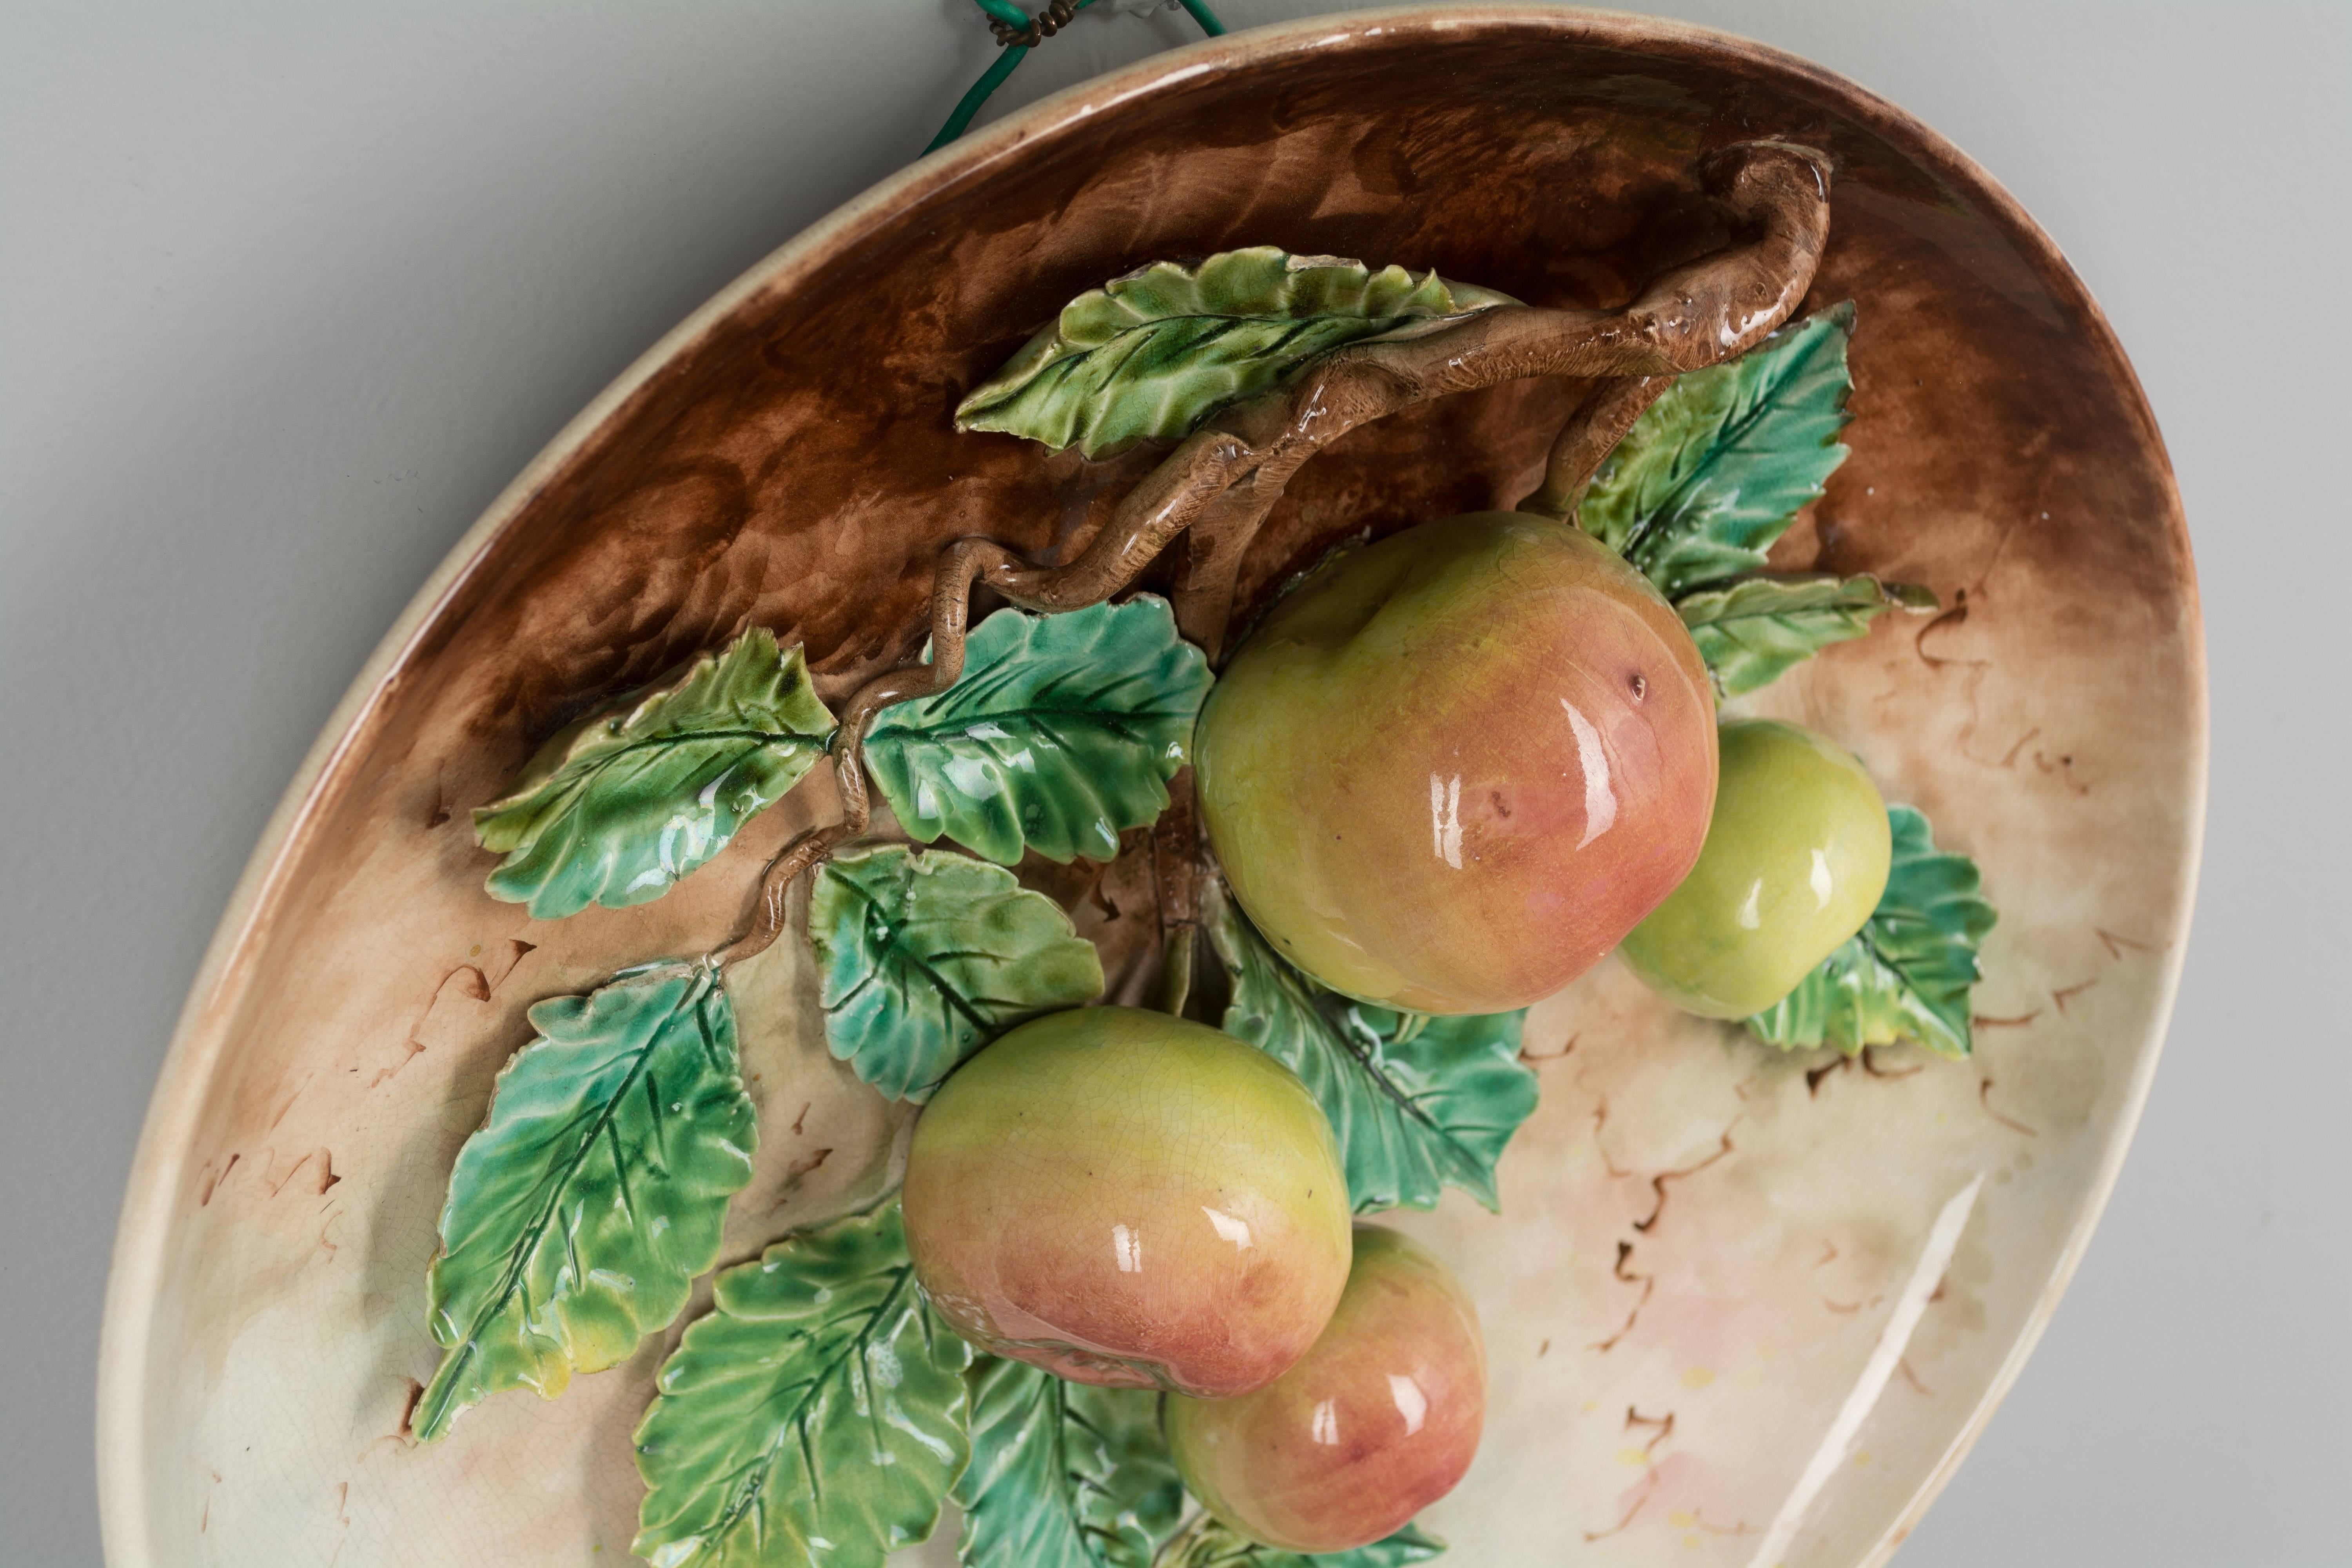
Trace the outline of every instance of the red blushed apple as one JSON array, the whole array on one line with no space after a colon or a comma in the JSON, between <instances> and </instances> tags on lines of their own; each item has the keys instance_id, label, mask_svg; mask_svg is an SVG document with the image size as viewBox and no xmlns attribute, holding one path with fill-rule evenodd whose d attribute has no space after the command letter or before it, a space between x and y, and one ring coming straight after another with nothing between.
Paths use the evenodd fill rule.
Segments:
<instances>
[{"instance_id":1,"label":"red blushed apple","mask_svg":"<svg viewBox=\"0 0 2352 1568\"><path fill-rule=\"evenodd\" d=\"M1036 1018L994 1041L950 1077L922 1112L910 1146L901 1203L916 1276L951 1327L984 1350L1039 1365L1074 1381L1224 1397L1267 1384L1305 1353L1328 1321L1349 1275L1350 1206L1332 1131L1318 1103L1288 1068L1251 1047L1204 1026L1132 1008L1090 1007Z\"/></svg>"},{"instance_id":2,"label":"red blushed apple","mask_svg":"<svg viewBox=\"0 0 2352 1568\"><path fill-rule=\"evenodd\" d=\"M1547 996L1598 961L1675 889L1699 857L1717 782L1714 703L1703 659L1674 610L1639 572L1572 525L1519 513L1479 513L1418 526L1331 562L1276 606L1234 654L1202 711L1195 756L1203 821L1228 882L1255 925L1292 962L1337 992L1398 1008L1442 1014L1505 1012Z\"/></svg>"},{"instance_id":3,"label":"red blushed apple","mask_svg":"<svg viewBox=\"0 0 2352 1568\"><path fill-rule=\"evenodd\" d=\"M1365 1225L1356 1229L1353 1267L1340 1304L1312 1351L1279 1380L1250 1395L1223 1401L1169 1398L1163 1417L1176 1464L1190 1490L1223 1523L1265 1545L1311 1554L1352 1549L1390 1535L1457 1485L1475 1455L1485 1414L1486 1372L1483 1342L1474 1303L1450 1270L1428 1250L1394 1232Z\"/></svg>"}]
</instances>

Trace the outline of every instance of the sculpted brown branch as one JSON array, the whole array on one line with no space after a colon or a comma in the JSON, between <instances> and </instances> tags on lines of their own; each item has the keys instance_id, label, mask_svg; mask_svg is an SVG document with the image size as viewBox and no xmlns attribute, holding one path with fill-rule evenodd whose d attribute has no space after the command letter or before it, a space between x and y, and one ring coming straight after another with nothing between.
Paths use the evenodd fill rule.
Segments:
<instances>
[{"instance_id":1,"label":"sculpted brown branch","mask_svg":"<svg viewBox=\"0 0 2352 1568\"><path fill-rule=\"evenodd\" d=\"M1505 306L1444 321L1423 331L1337 349L1284 386L1220 412L1174 448L1124 500L1081 555L1060 567L1035 566L992 540L960 540L944 551L931 596L931 661L891 669L856 692L843 712L833 751L843 818L796 838L767 868L750 926L715 957L726 962L765 949L784 928L786 894L793 881L868 826L871 806L861 757L866 724L883 707L944 690L961 675L971 588L982 583L1024 609L1058 613L1101 603L1126 588L1180 535L1188 548L1172 595L1179 628L1216 659L1222 653L1244 552L1295 472L1319 450L1351 429L1424 400L1532 376L1580 376L1599 382L1555 441L1544 483L1522 509L1565 518L1611 447L1674 377L1743 353L1787 320L1809 289L1829 229L1828 162L1822 153L1791 144L1761 141L1724 149L1704 172L1709 188L1751 238L1656 278L1632 304L1613 311Z\"/></svg>"}]
</instances>

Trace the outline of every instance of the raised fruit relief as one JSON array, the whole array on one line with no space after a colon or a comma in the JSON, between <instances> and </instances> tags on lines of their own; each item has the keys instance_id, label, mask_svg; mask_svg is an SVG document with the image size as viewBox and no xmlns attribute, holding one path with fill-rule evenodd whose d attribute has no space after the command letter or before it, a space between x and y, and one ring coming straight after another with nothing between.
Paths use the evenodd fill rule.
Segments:
<instances>
[{"instance_id":1,"label":"raised fruit relief","mask_svg":"<svg viewBox=\"0 0 2352 1568\"><path fill-rule=\"evenodd\" d=\"M1202 711L1195 750L1207 837L1243 910L1285 958L1336 992L1391 1007L1440 1015L1507 1012L1544 998L1598 962L1682 879L1698 856L1717 789L1714 704L1705 664L1670 604L1616 553L1571 526L1514 511L1428 522L1337 558L1277 605L1232 658Z\"/></svg>"},{"instance_id":2,"label":"raised fruit relief","mask_svg":"<svg viewBox=\"0 0 2352 1568\"><path fill-rule=\"evenodd\" d=\"M1621 308L1532 304L1428 269L1255 247L1149 266L1080 291L992 375L937 415L1011 461L1024 441L1061 451L1074 546L1044 565L993 540L953 538L933 564L927 624L865 629L907 661L837 690L785 629L744 625L663 682L625 695L567 693L575 714L474 817L492 895L547 920L658 899L685 876L745 878L742 923L702 950L543 1001L453 1169L425 1303L441 1363L414 1407L420 1441L478 1441L464 1413L517 1388L556 1398L580 1374L645 1364L716 1268L709 1305L677 1339L634 1436L644 1494L633 1551L659 1568L877 1568L960 1508L964 1568L1403 1568L1444 1550L1414 1517L1470 1472L1483 1427L1487 1373L1475 1303L1431 1251L1356 1215L1509 1197L1512 1137L1538 1108L1525 1014L1617 950L1667 1000L1787 1050L1916 1043L1965 1056L1989 906L1972 865L1827 737L1717 710L1933 593L1865 574L1775 571L1774 548L1845 456L1852 307L1800 311L1828 233L1828 160L1778 141L1725 148L1694 170L1689 193L1735 241L1654 278ZM1585 389L1520 507L1433 521L1336 518L1307 548L1345 546L1284 594L1258 531L1299 468L1351 429L1426 399L1539 375ZM778 1234L775 1209L744 1201L781 1040L737 1018L733 967L783 940L805 944L798 1001L875 1122L906 1133L898 1166L877 1144L863 1211ZM728 847L821 762L835 804L753 873ZM1096 458L1157 444L1160 463L1107 511Z\"/></svg>"},{"instance_id":3,"label":"raised fruit relief","mask_svg":"<svg viewBox=\"0 0 2352 1568\"><path fill-rule=\"evenodd\" d=\"M1625 939L1621 952L1638 975L1679 1008L1706 1016L1737 1021L1775 1004L1864 926L1886 888L1892 843L1885 803L1859 760L1818 735L1786 722L1757 721L1725 724L1720 732L1720 781L1704 850L1688 878Z\"/></svg>"},{"instance_id":4,"label":"raised fruit relief","mask_svg":"<svg viewBox=\"0 0 2352 1568\"><path fill-rule=\"evenodd\" d=\"M916 1273L946 1321L981 1348L1095 1384L1160 1387L1214 1398L1244 1393L1275 1380L1314 1344L1339 1299L1349 1268L1349 1211L1344 1175L1325 1115L1297 1077L1269 1057L1213 1028L1157 1013L1101 1006L1051 1015L1008 1033L949 1079L920 1119L909 1153L902 1199Z\"/></svg>"},{"instance_id":5,"label":"raised fruit relief","mask_svg":"<svg viewBox=\"0 0 2352 1568\"><path fill-rule=\"evenodd\" d=\"M1314 1554L1347 1550L1386 1538L1454 1488L1468 1469L1478 1447L1486 1405L1486 1354L1475 1303L1453 1272L1428 1249L1388 1228L1360 1225L1347 1289L1323 1334L1303 1360L1271 1385L1244 1397L1223 1400L1169 1398L1163 1416L1178 1470L1209 1512L1236 1532L1267 1546Z\"/></svg>"}]
</instances>

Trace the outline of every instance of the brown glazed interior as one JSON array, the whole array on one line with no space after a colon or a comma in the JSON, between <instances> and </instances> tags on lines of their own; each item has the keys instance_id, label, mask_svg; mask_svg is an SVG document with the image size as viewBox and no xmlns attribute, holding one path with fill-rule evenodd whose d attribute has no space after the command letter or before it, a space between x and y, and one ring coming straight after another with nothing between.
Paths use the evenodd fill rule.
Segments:
<instances>
[{"instance_id":1,"label":"brown glazed interior","mask_svg":"<svg viewBox=\"0 0 2352 1568\"><path fill-rule=\"evenodd\" d=\"M1095 462L950 426L954 405L1074 294L1144 263L1256 244L1433 269L1543 305L1618 306L1656 272L1728 239L1697 184L1701 155L1734 142L1779 137L1827 151L1836 165L1830 243L1805 309L1856 299L1854 454L1775 558L1788 568L1875 573L1937 588L1946 612L1831 655L1818 681L1790 683L1790 713L1835 732L1886 721L1868 760L1897 797L1961 826L1990 782L2044 814L1960 831L2019 940L2038 928L2024 867L2080 845L2068 897L2095 899L2118 856L2161 869L2050 922L2149 962L2130 1012L2053 1093L2085 1129L2077 1143L2037 1145L2072 1206L2033 1229L2032 1278L1997 1315L2001 1345L1909 1468L1817 1540L1825 1563L1881 1552L1948 1471L2044 1320L2123 1152L2177 972L2202 798L2203 679L2189 544L2153 417L2099 312L2049 242L1974 165L1910 119L1829 73L1771 50L1669 24L1515 5L1329 19L1218 39L1052 100L924 161L779 252L663 345L559 440L468 538L363 678L266 838L188 1006L133 1174L109 1309L101 1405L108 1552L119 1568L212 1562L194 1543L242 1520L257 1560L293 1562L341 1529L353 1563L455 1561L429 1516L353 1513L372 1466L404 1465L403 1400L431 1364L421 1289L442 1184L535 999L592 986L620 963L708 949L740 920L766 856L826 807L822 788L785 805L659 903L541 923L487 897L467 815L583 707L760 624L802 642L829 700L916 650L940 547L985 534L1050 563L1077 552L1159 452ZM1555 377L1439 399L1355 430L1299 471L1242 565L1244 606L1340 536L1518 501L1585 384ZM549 1406L512 1394L471 1418L484 1444L602 1423L562 1469L477 1447L446 1486L505 1487L524 1553L589 1520L614 1562L635 1500L626 1438L659 1345ZM870 1190L895 1122L818 1055L789 1096L839 1155L798 1147L793 1104L764 1107L777 1173L730 1223L728 1259ZM236 1408L239 1332L287 1301L329 1302L373 1332L355 1393L295 1407ZM309 1501L257 1493L238 1515L219 1458L238 1420L300 1428L339 1456ZM2105 762L2037 724L2040 670L2107 712ZM1831 1096L1797 1061L1766 1092ZM1989 1015L2047 1005L1988 985ZM1961 1098L1998 1107L1992 1076ZM1514 1342L1491 1333L1500 1381Z\"/></svg>"}]
</instances>

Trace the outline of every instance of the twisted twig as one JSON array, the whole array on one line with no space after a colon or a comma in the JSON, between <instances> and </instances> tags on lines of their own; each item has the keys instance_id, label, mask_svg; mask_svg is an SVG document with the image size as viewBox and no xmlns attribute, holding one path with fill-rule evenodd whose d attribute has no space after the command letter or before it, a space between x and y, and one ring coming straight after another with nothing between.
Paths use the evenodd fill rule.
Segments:
<instances>
[{"instance_id":1,"label":"twisted twig","mask_svg":"<svg viewBox=\"0 0 2352 1568\"><path fill-rule=\"evenodd\" d=\"M1563 429L1532 506L1563 517L1606 452L1671 378L1745 353L1786 320L1807 292L1828 233L1828 162L1821 153L1785 143L1759 141L1726 149L1705 173L1708 184L1755 238L1658 277L1630 306L1612 311L1500 306L1413 336L1358 343L1330 353L1289 384L1224 410L1183 441L1122 500L1080 556L1059 567L1034 566L994 541L961 539L944 550L931 595L931 662L908 664L868 681L844 710L833 749L844 818L799 837L770 864L750 926L715 956L723 962L760 952L782 931L789 884L867 826L871 807L861 762L865 726L881 708L945 689L961 674L971 586L982 582L1023 608L1057 613L1101 603L1129 584L1177 537L1189 531L1188 552L1172 594L1179 628L1217 659L1229 619L1243 552L1292 476L1316 452L1350 429L1425 399L1537 375L1606 378Z\"/></svg>"},{"instance_id":2,"label":"twisted twig","mask_svg":"<svg viewBox=\"0 0 2352 1568\"><path fill-rule=\"evenodd\" d=\"M1565 423L1549 453L1543 485L1518 503L1515 510L1565 521L1574 514L1600 466L1641 416L1675 381L1673 376L1640 375L1599 381Z\"/></svg>"}]
</instances>

